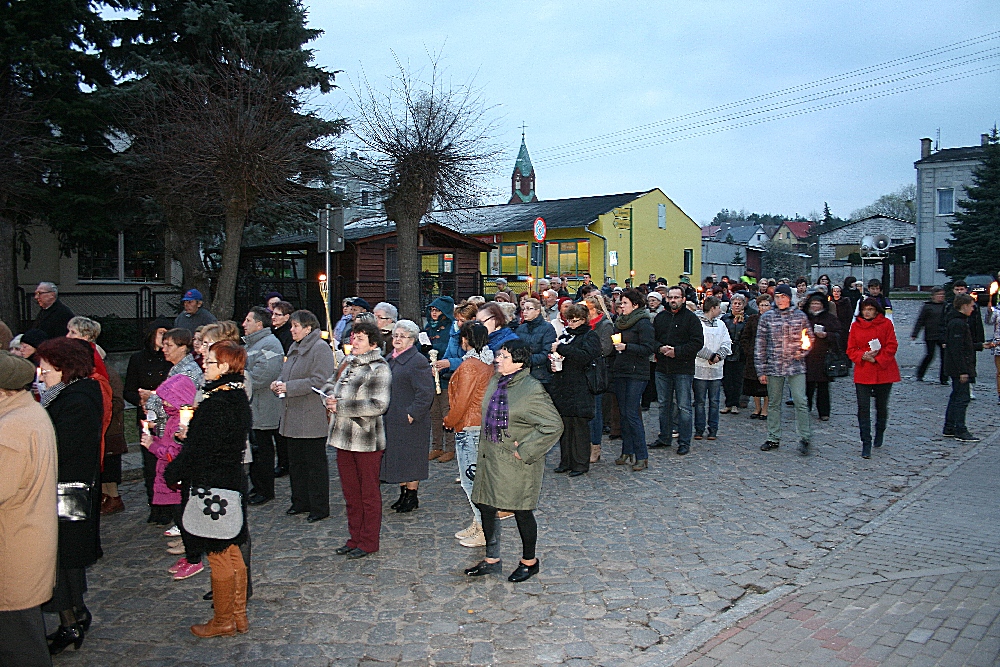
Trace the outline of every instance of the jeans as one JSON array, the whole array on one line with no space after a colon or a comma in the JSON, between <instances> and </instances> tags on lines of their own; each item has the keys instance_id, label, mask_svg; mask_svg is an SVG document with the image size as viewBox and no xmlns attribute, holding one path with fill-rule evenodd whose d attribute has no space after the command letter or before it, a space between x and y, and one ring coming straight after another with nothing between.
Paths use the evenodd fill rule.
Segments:
<instances>
[{"instance_id":1,"label":"jeans","mask_svg":"<svg viewBox=\"0 0 1000 667\"><path fill-rule=\"evenodd\" d=\"M887 425L889 396L891 388L891 383L870 385L866 384L855 384L857 397L860 434L863 446L866 448L872 444L872 437L870 413L870 400L874 397L876 410L875 434L874 439L875 446L881 446Z\"/></svg>"},{"instance_id":2,"label":"jeans","mask_svg":"<svg viewBox=\"0 0 1000 667\"><path fill-rule=\"evenodd\" d=\"M723 379L703 380L695 378L693 382L694 406L694 432L701 435L706 427L706 418L707 418L708 435L714 436L718 433L719 419L720 395Z\"/></svg>"},{"instance_id":3,"label":"jeans","mask_svg":"<svg viewBox=\"0 0 1000 667\"><path fill-rule=\"evenodd\" d=\"M964 433L967 429L966 422L966 412L971 400L971 382L961 382L959 377L952 377L952 391L948 401L945 416L945 431L954 434Z\"/></svg>"},{"instance_id":4,"label":"jeans","mask_svg":"<svg viewBox=\"0 0 1000 667\"><path fill-rule=\"evenodd\" d=\"M730 408L739 407L742 390L745 365L745 361L724 361L724 376L722 380L725 399L725 407Z\"/></svg>"},{"instance_id":5,"label":"jeans","mask_svg":"<svg viewBox=\"0 0 1000 667\"><path fill-rule=\"evenodd\" d=\"M926 352L917 369L916 376L918 380L922 380L935 355L935 350L939 351L941 359L939 373L939 380L943 385L948 381L944 373L944 356L942 346L943 341L931 340L925 340Z\"/></svg>"},{"instance_id":6,"label":"jeans","mask_svg":"<svg viewBox=\"0 0 1000 667\"><path fill-rule=\"evenodd\" d=\"M633 454L637 460L649 459L640 404L643 392L647 384L645 380L630 378L615 378L612 384L613 390L617 398L621 413L622 447L622 455Z\"/></svg>"},{"instance_id":7,"label":"jeans","mask_svg":"<svg viewBox=\"0 0 1000 667\"><path fill-rule=\"evenodd\" d=\"M669 445L672 441L673 421L671 406L675 398L678 409L677 429L679 434L677 444L690 446L693 428L692 411L692 391L693 375L679 374L668 374L657 372L656 377L657 398L659 409L659 421L660 433L658 439L660 443Z\"/></svg>"},{"instance_id":8,"label":"jeans","mask_svg":"<svg viewBox=\"0 0 1000 667\"><path fill-rule=\"evenodd\" d=\"M455 433L456 458L458 466L461 485L467 496L474 512L476 522L482 524L480 511L471 500L471 496L475 476L478 451L478 444L481 431L480 427L471 427Z\"/></svg>"},{"instance_id":9,"label":"jeans","mask_svg":"<svg viewBox=\"0 0 1000 667\"><path fill-rule=\"evenodd\" d=\"M534 560L537 540L537 524L533 514L533 510L513 510L522 544L522 560ZM487 558L500 558L500 550L499 541L501 530L501 523L497 518L498 508L480 503L478 507L481 513L483 530L487 541L485 554Z\"/></svg>"},{"instance_id":10,"label":"jeans","mask_svg":"<svg viewBox=\"0 0 1000 667\"><path fill-rule=\"evenodd\" d=\"M782 397L785 386L788 386L793 400L796 417L796 428L799 439L807 441L811 440L811 428L805 392L806 386L805 373L786 377L780 376L767 376L767 384L769 403L770 407L767 419L768 442L780 442L782 430L781 425Z\"/></svg>"},{"instance_id":11,"label":"jeans","mask_svg":"<svg viewBox=\"0 0 1000 667\"><path fill-rule=\"evenodd\" d=\"M822 381L820 382L807 382L806 390L807 392L807 405L810 413L813 405L813 398L815 394L818 413L820 417L829 417L831 410L829 385L829 381Z\"/></svg>"},{"instance_id":12,"label":"jeans","mask_svg":"<svg viewBox=\"0 0 1000 667\"><path fill-rule=\"evenodd\" d=\"M603 437L603 394L599 394L595 396L595 417L589 422L590 442L593 445L601 445Z\"/></svg>"}]
</instances>

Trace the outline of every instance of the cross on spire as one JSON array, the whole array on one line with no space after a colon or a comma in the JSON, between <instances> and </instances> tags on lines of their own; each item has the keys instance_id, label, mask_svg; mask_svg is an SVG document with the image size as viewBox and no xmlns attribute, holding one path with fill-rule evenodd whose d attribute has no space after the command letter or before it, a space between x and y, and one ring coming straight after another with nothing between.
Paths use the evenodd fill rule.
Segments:
<instances>
[{"instance_id":1,"label":"cross on spire","mask_svg":"<svg viewBox=\"0 0 1000 667\"><path fill-rule=\"evenodd\" d=\"M521 125L522 133L522 142L525 138L525 132L526 126L523 120L522 122L522 127Z\"/></svg>"}]
</instances>

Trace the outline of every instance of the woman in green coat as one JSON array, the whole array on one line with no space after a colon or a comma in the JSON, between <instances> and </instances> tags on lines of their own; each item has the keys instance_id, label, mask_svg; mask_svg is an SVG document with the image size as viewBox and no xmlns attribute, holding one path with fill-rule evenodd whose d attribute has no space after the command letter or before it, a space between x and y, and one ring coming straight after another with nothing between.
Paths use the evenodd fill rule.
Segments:
<instances>
[{"instance_id":1,"label":"woman in green coat","mask_svg":"<svg viewBox=\"0 0 1000 667\"><path fill-rule=\"evenodd\" d=\"M502 569L499 544L500 524L496 516L499 509L513 511L522 543L522 558L508 580L516 583L528 579L539 571L539 562L535 554L537 527L533 512L537 506L544 468L545 455L559 439L563 430L562 420L543 386L530 375L531 348L519 339L506 341L496 355L497 374L491 379L484 396L482 426L472 498L481 513L483 530L486 537L486 558L475 566L464 571L469 577L500 573Z\"/></svg>"}]
</instances>

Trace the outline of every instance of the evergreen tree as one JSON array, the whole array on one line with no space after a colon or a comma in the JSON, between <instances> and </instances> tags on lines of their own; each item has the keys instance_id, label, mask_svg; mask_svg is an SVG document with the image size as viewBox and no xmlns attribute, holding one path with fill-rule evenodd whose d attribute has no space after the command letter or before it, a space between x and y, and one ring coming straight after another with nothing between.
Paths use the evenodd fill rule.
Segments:
<instances>
[{"instance_id":1,"label":"evergreen tree","mask_svg":"<svg viewBox=\"0 0 1000 667\"><path fill-rule=\"evenodd\" d=\"M954 259L946 271L955 280L971 274L993 274L1000 266L1000 133L995 125L989 135L982 162L973 172L973 186L966 189L967 198L959 202L960 209L955 212L956 221L951 223L952 237L948 242Z\"/></svg>"}]
</instances>

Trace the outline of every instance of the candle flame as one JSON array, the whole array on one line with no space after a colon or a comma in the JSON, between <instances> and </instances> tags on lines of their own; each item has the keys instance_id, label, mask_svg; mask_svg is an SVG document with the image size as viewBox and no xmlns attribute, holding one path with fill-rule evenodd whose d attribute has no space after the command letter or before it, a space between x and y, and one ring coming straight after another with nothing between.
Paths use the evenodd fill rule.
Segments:
<instances>
[{"instance_id":1,"label":"candle flame","mask_svg":"<svg viewBox=\"0 0 1000 667\"><path fill-rule=\"evenodd\" d=\"M801 336L801 346L803 350L809 350L811 347L811 340L808 334L808 329L803 329Z\"/></svg>"},{"instance_id":2,"label":"candle flame","mask_svg":"<svg viewBox=\"0 0 1000 667\"><path fill-rule=\"evenodd\" d=\"M321 282L325 282L327 278L326 275L327 274L320 274L319 277L319 281Z\"/></svg>"},{"instance_id":3,"label":"candle flame","mask_svg":"<svg viewBox=\"0 0 1000 667\"><path fill-rule=\"evenodd\" d=\"M1000 289L1000 283L996 281L991 283L989 293L992 296L997 294Z\"/></svg>"}]
</instances>

